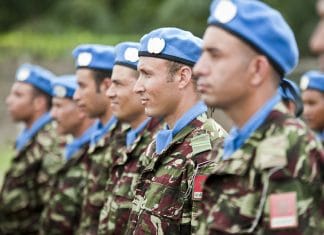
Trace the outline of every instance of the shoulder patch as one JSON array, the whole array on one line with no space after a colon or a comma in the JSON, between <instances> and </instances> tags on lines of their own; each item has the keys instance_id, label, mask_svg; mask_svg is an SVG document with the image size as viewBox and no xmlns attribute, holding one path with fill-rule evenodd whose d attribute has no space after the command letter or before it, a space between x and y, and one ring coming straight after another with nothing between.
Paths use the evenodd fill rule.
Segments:
<instances>
[{"instance_id":1,"label":"shoulder patch","mask_svg":"<svg viewBox=\"0 0 324 235\"><path fill-rule=\"evenodd\" d=\"M192 146L192 154L193 156L200 153L207 151L209 151L212 149L210 137L208 134L199 134L201 135L195 136L191 139L190 145Z\"/></svg>"}]
</instances>

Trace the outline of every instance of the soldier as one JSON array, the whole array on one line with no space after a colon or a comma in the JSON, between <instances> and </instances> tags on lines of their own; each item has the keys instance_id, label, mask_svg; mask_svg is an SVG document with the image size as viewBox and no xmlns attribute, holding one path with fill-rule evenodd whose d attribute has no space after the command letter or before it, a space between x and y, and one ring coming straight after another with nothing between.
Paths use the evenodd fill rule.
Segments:
<instances>
[{"instance_id":1,"label":"soldier","mask_svg":"<svg viewBox=\"0 0 324 235\"><path fill-rule=\"evenodd\" d=\"M211 162L206 159L215 141L219 147L222 143L222 137L227 133L213 120L206 117L207 106L200 100L196 90L196 86L191 69L201 54L201 40L189 32L176 28L159 28L142 37L140 44L138 70L140 74L134 88L135 92L139 94L147 115L153 117L163 117L167 124L167 128L158 132L156 138L149 146L144 156L148 162L139 177L135 190L135 196L126 234L189 234L194 230L196 223L196 209L201 200L201 184L211 166Z\"/></svg>"},{"instance_id":2,"label":"soldier","mask_svg":"<svg viewBox=\"0 0 324 235\"><path fill-rule=\"evenodd\" d=\"M303 91L302 93L302 97L304 104L305 110L303 115L305 120L312 130L316 132L317 137L324 147L324 85L324 73L317 71L309 71L303 75L300 82L300 86ZM321 223L321 227L324 232L324 185L322 182L322 191L321 212L322 218ZM324 169L324 156L323 154L320 160L321 168L319 169ZM321 175L324 177L324 174Z\"/></svg>"},{"instance_id":3,"label":"soldier","mask_svg":"<svg viewBox=\"0 0 324 235\"><path fill-rule=\"evenodd\" d=\"M139 43L126 42L116 45L116 57L112 75L112 84L106 93L109 97L111 101L111 108L115 116L121 121L130 124L131 128L127 131L126 140L123 146L111 146L113 152L116 156L106 187L107 199L100 215L99 234L125 234L128 219L134 197L134 188L139 175L143 168L146 161L140 158L149 144L153 139L155 134L160 128L160 120L156 118L148 118L144 112L144 108L141 103L139 95L134 92L133 89L138 77L137 67Z\"/></svg>"},{"instance_id":4,"label":"soldier","mask_svg":"<svg viewBox=\"0 0 324 235\"><path fill-rule=\"evenodd\" d=\"M284 78L283 80L282 78L279 88L279 92L282 97L283 102L287 108L290 113L291 114L296 116L297 117L301 116L303 112L303 103L300 90L296 83L288 79Z\"/></svg>"},{"instance_id":5,"label":"soldier","mask_svg":"<svg viewBox=\"0 0 324 235\"><path fill-rule=\"evenodd\" d=\"M46 196L51 178L61 166L63 163L61 148L59 147L60 141L55 131L50 113L52 92L50 82L54 75L50 72L36 65L24 64L17 70L16 79L6 100L10 114L15 122L24 122L25 128L17 138L15 147L16 153L12 160L12 165L6 174L0 195L0 234L37 234L39 226L41 212L47 201Z\"/></svg>"},{"instance_id":6,"label":"soldier","mask_svg":"<svg viewBox=\"0 0 324 235\"><path fill-rule=\"evenodd\" d=\"M52 116L57 122L57 132L62 135L72 134L73 138L70 143L66 144L64 154L66 162L64 166L58 172L54 183L51 188L50 200L46 205L42 213L41 227L40 234L48 235L55 234L63 234L70 235L74 233L79 223L83 189L85 187L87 176L90 166L90 161L87 152L90 142L90 138L96 127L93 120L88 117L77 105L73 98L74 93L77 87L77 83L75 75L63 76L57 78L52 81L53 96L53 106L51 112Z\"/></svg>"},{"instance_id":7,"label":"soldier","mask_svg":"<svg viewBox=\"0 0 324 235\"><path fill-rule=\"evenodd\" d=\"M260 1L232 0L215 0L212 4L207 28L203 40L203 53L193 70L199 78L198 88L207 104L220 108L233 120L235 125L224 142L224 152L216 155L215 167L212 175L208 177L203 188L203 207L198 230L200 234L292 234L296 235L319 234L318 227L319 215L318 210L320 194L320 174L317 160L323 154L323 150L313 134L302 121L292 116L282 102L277 90L281 79L296 66L298 59L298 49L293 33L279 12Z\"/></svg>"},{"instance_id":8,"label":"soldier","mask_svg":"<svg viewBox=\"0 0 324 235\"><path fill-rule=\"evenodd\" d=\"M313 33L310 40L310 49L311 49L313 53L315 53L318 57L319 64L321 71L324 71L324 39L323 41L324 35L324 0L318 0L317 3L317 11L320 18L320 20L317 27Z\"/></svg>"},{"instance_id":9,"label":"soldier","mask_svg":"<svg viewBox=\"0 0 324 235\"><path fill-rule=\"evenodd\" d=\"M300 86L303 91L302 97L304 104L305 110L303 115L307 123L311 129L315 131L319 140L324 144L324 73L317 71L309 71L303 75L300 82Z\"/></svg>"},{"instance_id":10,"label":"soldier","mask_svg":"<svg viewBox=\"0 0 324 235\"><path fill-rule=\"evenodd\" d=\"M88 154L91 161L91 167L89 171L86 186L84 190L80 222L77 234L97 234L100 211L103 206L105 199L105 187L108 176L109 168L111 164L112 160L110 153L106 151L109 145L117 142L124 141L125 137L125 132L126 127L122 126L115 116L112 115L109 98L104 95L111 84L111 75L115 57L114 47L101 45L79 45L73 52L77 67L76 74L79 86L74 95L74 98L77 102L79 107L87 113L92 118L98 118L97 127L97 131L93 134Z\"/></svg>"}]
</instances>

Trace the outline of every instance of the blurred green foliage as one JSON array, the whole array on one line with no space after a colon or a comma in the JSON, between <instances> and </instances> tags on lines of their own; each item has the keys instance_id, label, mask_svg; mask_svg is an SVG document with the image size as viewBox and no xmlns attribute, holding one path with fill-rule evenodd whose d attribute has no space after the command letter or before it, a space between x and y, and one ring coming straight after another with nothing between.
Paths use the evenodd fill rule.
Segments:
<instances>
[{"instance_id":1,"label":"blurred green foliage","mask_svg":"<svg viewBox=\"0 0 324 235\"><path fill-rule=\"evenodd\" d=\"M114 45L121 41L130 40L138 41L140 37L139 35L127 35L123 34L119 35L115 34L112 35L108 34L97 34L83 31L81 32L71 31L57 34L33 32L15 31L7 33L0 34L0 48L2 52L0 55L2 58L9 54L12 56L18 56L24 54L30 54L39 59L50 59L70 56L73 49L79 44L84 43L88 43L109 44Z\"/></svg>"},{"instance_id":2,"label":"blurred green foliage","mask_svg":"<svg viewBox=\"0 0 324 235\"><path fill-rule=\"evenodd\" d=\"M60 48L65 47L59 43L63 43L72 44L73 40L93 38L105 43L105 35L120 34L142 35L152 29L165 26L177 26L191 31L197 35L202 36L206 26L206 22L209 12L209 7L211 0L115 0L68 0L70 1L60 0L53 1L47 0L31 0L27 1L11 0L1 0L0 7L0 32L5 33L12 31L19 33L11 33L7 36L2 36L1 43L2 47L4 40L12 40L5 43L14 44L21 48L25 46L30 47L34 50L39 50L34 45L39 44L42 49L46 41L51 45L53 51L47 50L49 54L61 53ZM282 12L282 13L294 30L302 55L308 55L308 39L316 23L317 18L315 10L315 0L264 0L269 4ZM31 40L34 33L44 33L45 42L22 42L18 39L13 40L15 36L20 36L27 32L27 40ZM75 36L74 38L68 39L65 35ZM65 33L71 31L76 34L71 33ZM80 37L78 32L82 32ZM64 35L61 39L59 35ZM18 46L18 42L23 45ZM59 42L55 41L60 38ZM109 39L106 43L110 43Z\"/></svg>"}]
</instances>

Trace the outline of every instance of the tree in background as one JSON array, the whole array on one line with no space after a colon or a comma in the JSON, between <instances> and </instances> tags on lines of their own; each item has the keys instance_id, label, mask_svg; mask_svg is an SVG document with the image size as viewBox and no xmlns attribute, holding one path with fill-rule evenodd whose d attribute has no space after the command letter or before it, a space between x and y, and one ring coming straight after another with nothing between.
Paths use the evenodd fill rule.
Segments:
<instances>
[{"instance_id":1,"label":"tree in background","mask_svg":"<svg viewBox=\"0 0 324 235\"><path fill-rule=\"evenodd\" d=\"M184 0L91 0L71 0L67 1L63 0L30 0L26 1L12 0L1 0L0 7L0 31L3 32L10 30L29 30L39 32L59 33L67 30L84 31L107 34L122 33L142 34L147 32L154 28L166 26L177 26L191 31L201 37L205 29L209 9L210 1ZM294 30L298 40L302 55L308 54L308 39L316 21L315 4L316 0L264 0L269 4L281 11Z\"/></svg>"}]
</instances>

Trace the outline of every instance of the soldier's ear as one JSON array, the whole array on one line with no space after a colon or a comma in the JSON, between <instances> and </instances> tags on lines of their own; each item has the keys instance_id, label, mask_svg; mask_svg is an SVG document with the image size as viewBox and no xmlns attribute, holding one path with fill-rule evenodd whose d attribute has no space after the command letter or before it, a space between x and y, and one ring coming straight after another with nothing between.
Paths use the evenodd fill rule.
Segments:
<instances>
[{"instance_id":1,"label":"soldier's ear","mask_svg":"<svg viewBox=\"0 0 324 235\"><path fill-rule=\"evenodd\" d=\"M38 95L40 96L35 96L32 103L33 103L34 110L38 112L42 112L47 110L47 101L45 97Z\"/></svg>"},{"instance_id":2,"label":"soldier's ear","mask_svg":"<svg viewBox=\"0 0 324 235\"><path fill-rule=\"evenodd\" d=\"M178 78L178 85L179 89L183 89L189 85L192 81L193 71L189 66L182 66L179 70L177 74Z\"/></svg>"},{"instance_id":3,"label":"soldier's ear","mask_svg":"<svg viewBox=\"0 0 324 235\"><path fill-rule=\"evenodd\" d=\"M265 80L270 77L272 73L271 66L268 60L265 56L261 55L256 55L251 61L248 67L248 71L250 79L249 80L251 86L257 87L261 85Z\"/></svg>"},{"instance_id":4,"label":"soldier's ear","mask_svg":"<svg viewBox=\"0 0 324 235\"><path fill-rule=\"evenodd\" d=\"M100 86L101 93L102 91L105 96L106 92L109 88L112 82L111 83L111 79L107 78L105 78L100 85Z\"/></svg>"}]
</instances>

